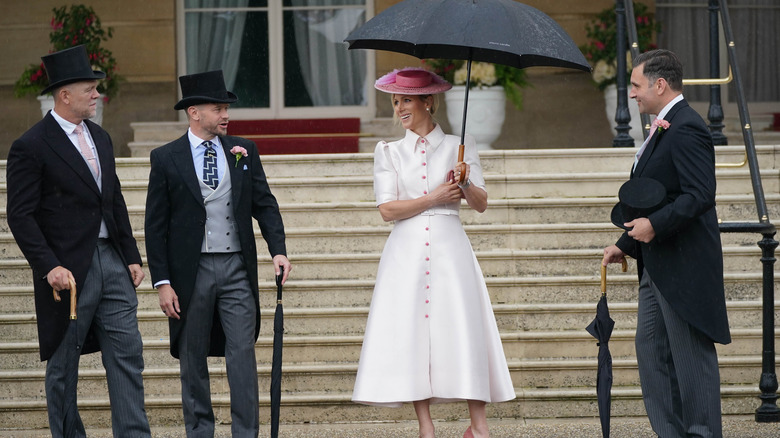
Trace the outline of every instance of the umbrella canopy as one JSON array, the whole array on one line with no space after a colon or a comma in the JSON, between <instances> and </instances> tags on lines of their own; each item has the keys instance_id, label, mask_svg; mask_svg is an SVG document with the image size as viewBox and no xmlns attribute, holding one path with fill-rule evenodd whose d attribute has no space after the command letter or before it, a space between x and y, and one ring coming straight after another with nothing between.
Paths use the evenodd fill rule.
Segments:
<instances>
[{"instance_id":1,"label":"umbrella canopy","mask_svg":"<svg viewBox=\"0 0 780 438\"><path fill-rule=\"evenodd\" d=\"M566 32L551 18L539 10L513 0L406 0L385 10L348 35L345 41L349 43L349 49L374 49L403 53L423 59L440 58L467 60L467 83L469 82L472 61L496 63L517 68L544 66L571 68L590 72L591 68L584 56ZM466 87L458 162L463 161L463 150L467 113L469 87ZM466 174L461 171L461 183Z\"/></svg>"},{"instance_id":2,"label":"umbrella canopy","mask_svg":"<svg viewBox=\"0 0 780 438\"><path fill-rule=\"evenodd\" d=\"M535 66L551 66L577 69L590 72L591 68L584 56L569 36L552 18L535 8L512 0L405 0L385 10L348 35L345 41L349 43L349 49L374 49L405 53L422 59L431 58L447 58L489 62L520 68Z\"/></svg>"},{"instance_id":3,"label":"umbrella canopy","mask_svg":"<svg viewBox=\"0 0 780 438\"><path fill-rule=\"evenodd\" d=\"M610 317L607 303L606 290L606 266L601 265L601 289L602 295L597 305L596 318L585 328L591 335L598 340L599 349L598 354L597 383L597 399L603 438L608 438L610 431L610 420L611 390L613 381L612 364L612 358L609 348L608 343L615 325L614 320ZM622 264L622 269L625 273L628 267L624 258Z\"/></svg>"},{"instance_id":4,"label":"umbrella canopy","mask_svg":"<svg viewBox=\"0 0 780 438\"><path fill-rule=\"evenodd\" d=\"M284 332L284 323L282 299L282 280L284 272L284 268L280 266L280 274L276 276L277 292L277 304L274 319L274 333L271 376L270 394L271 404L271 438L277 438L278 436L281 395L282 361L283 334Z\"/></svg>"}]
</instances>

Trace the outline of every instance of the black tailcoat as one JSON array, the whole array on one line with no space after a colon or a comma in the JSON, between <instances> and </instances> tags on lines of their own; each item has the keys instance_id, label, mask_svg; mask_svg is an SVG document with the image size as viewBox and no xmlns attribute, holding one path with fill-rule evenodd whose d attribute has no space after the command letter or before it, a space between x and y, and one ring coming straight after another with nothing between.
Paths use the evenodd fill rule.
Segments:
<instances>
[{"instance_id":1,"label":"black tailcoat","mask_svg":"<svg viewBox=\"0 0 780 438\"><path fill-rule=\"evenodd\" d=\"M9 227L32 269L41 360L50 358L64 337L69 321L69 293L61 294L62 302L54 302L51 287L45 277L50 270L60 265L70 270L75 278L79 294L86 278L97 243L101 220L105 221L111 242L126 264L142 264L132 231L119 180L116 174L112 141L106 131L89 120L85 121L96 147L100 163L102 192L98 187L86 162L50 112L13 143L8 156L7 169L7 211ZM89 334L81 354L94 352L100 349L96 339Z\"/></svg>"},{"instance_id":2,"label":"black tailcoat","mask_svg":"<svg viewBox=\"0 0 780 438\"><path fill-rule=\"evenodd\" d=\"M170 317L171 354L178 359L179 334L185 322L198 268L205 228L206 212L187 134L178 139L152 151L145 224L147 256L153 283L167 279L178 296L181 312L179 321ZM238 137L219 137L227 160L226 171L230 172L232 189L231 204L238 227L241 252L252 289L257 311L255 338L259 335L260 321L257 268L257 253L252 218L257 220L271 256L286 255L284 227L276 199L271 192L254 142ZM225 337L218 313L215 311L209 356L225 356ZM229 151L234 146L243 146L249 153L237 162Z\"/></svg>"},{"instance_id":3,"label":"black tailcoat","mask_svg":"<svg viewBox=\"0 0 780 438\"><path fill-rule=\"evenodd\" d=\"M701 117L683 100L674 105L665 117L670 124L669 128L653 135L631 177L648 177L661 182L667 190L667 205L648 216L656 235L650 243L640 243L624 233L616 244L622 251L638 260L639 276L646 269L666 300L681 317L717 343L727 344L731 341L726 310L723 279L723 256L715 206L716 179L714 146L708 129Z\"/></svg>"}]
</instances>

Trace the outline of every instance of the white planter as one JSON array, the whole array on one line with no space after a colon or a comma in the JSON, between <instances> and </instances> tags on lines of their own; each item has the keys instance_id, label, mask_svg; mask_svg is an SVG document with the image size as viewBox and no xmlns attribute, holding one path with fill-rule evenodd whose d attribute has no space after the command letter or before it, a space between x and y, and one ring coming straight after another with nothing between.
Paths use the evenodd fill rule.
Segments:
<instances>
[{"instance_id":1,"label":"white planter","mask_svg":"<svg viewBox=\"0 0 780 438\"><path fill-rule=\"evenodd\" d=\"M43 96L38 96L37 98L40 103L41 107L42 117L45 117L48 112L54 108L54 103L53 96L49 94ZM104 96L102 95L97 99L96 115L89 120L99 125L103 124L102 123L102 119L104 102Z\"/></svg>"},{"instance_id":2,"label":"white planter","mask_svg":"<svg viewBox=\"0 0 780 438\"><path fill-rule=\"evenodd\" d=\"M631 128L628 133L634 140L634 146L638 148L644 141L641 125L641 119L637 103L634 99L629 98L628 103L629 111L631 119L629 125ZM612 128L613 135L617 135L616 127L617 123L615 120L617 108L617 89L615 84L611 84L604 89L604 95L606 107L606 114Z\"/></svg>"},{"instance_id":3,"label":"white planter","mask_svg":"<svg viewBox=\"0 0 780 438\"><path fill-rule=\"evenodd\" d=\"M506 99L503 87L495 86L494 87L472 88L469 92L469 98L467 114L466 133L472 135L475 139L479 150L491 150L491 145L500 135L505 116L505 105ZM445 97L447 109L447 115L453 135L461 135L463 112L463 106L465 95L465 86L459 85L445 92Z\"/></svg>"}]
</instances>

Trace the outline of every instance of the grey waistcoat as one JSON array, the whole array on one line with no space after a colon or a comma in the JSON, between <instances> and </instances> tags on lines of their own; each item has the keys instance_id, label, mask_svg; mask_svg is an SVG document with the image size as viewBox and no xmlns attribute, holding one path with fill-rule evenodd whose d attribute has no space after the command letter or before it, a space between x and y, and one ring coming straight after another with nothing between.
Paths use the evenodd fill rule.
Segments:
<instances>
[{"instance_id":1,"label":"grey waistcoat","mask_svg":"<svg viewBox=\"0 0 780 438\"><path fill-rule=\"evenodd\" d=\"M231 179L229 169L225 173L216 190L213 190L200 180L200 187L203 198L207 216L201 253L226 253L239 252L241 248L238 233L238 228L233 215Z\"/></svg>"}]
</instances>

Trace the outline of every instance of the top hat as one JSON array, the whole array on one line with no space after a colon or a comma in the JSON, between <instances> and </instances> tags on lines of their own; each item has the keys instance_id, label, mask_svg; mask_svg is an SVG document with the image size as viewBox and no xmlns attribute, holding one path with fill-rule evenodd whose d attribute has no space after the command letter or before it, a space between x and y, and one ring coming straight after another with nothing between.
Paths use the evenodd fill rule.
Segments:
<instances>
[{"instance_id":1,"label":"top hat","mask_svg":"<svg viewBox=\"0 0 780 438\"><path fill-rule=\"evenodd\" d=\"M611 220L613 224L625 230L631 230L631 228L625 226L624 223L630 222L637 218L646 217L661 208L666 204L666 189L661 183L654 179L643 177L640 177L631 179L622 185L619 191L619 201L613 208L611 212Z\"/></svg>"},{"instance_id":2,"label":"top hat","mask_svg":"<svg viewBox=\"0 0 780 438\"><path fill-rule=\"evenodd\" d=\"M451 89L453 86L444 79L436 74L421 68L407 67L400 70L396 69L378 79L375 83L375 88L386 93L410 95L424 95L437 94Z\"/></svg>"},{"instance_id":3,"label":"top hat","mask_svg":"<svg viewBox=\"0 0 780 438\"><path fill-rule=\"evenodd\" d=\"M85 45L79 45L46 55L41 57L49 80L50 85L41 92L42 96L60 87L74 82L103 79L107 76L104 72L92 70L87 53Z\"/></svg>"},{"instance_id":4,"label":"top hat","mask_svg":"<svg viewBox=\"0 0 780 438\"><path fill-rule=\"evenodd\" d=\"M175 111L187 108L190 106L206 103L232 103L238 100L236 95L226 89L222 70L217 70L206 72L193 74L178 77L182 92L182 98L174 107Z\"/></svg>"}]
</instances>

